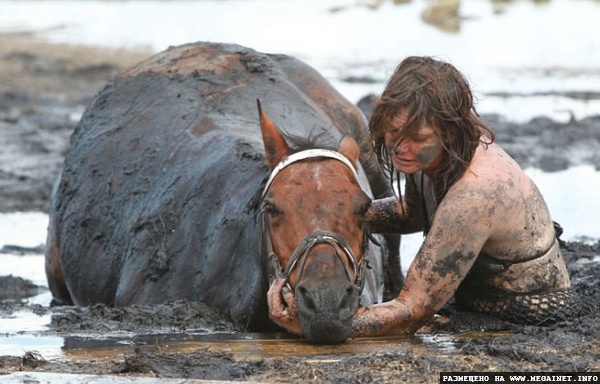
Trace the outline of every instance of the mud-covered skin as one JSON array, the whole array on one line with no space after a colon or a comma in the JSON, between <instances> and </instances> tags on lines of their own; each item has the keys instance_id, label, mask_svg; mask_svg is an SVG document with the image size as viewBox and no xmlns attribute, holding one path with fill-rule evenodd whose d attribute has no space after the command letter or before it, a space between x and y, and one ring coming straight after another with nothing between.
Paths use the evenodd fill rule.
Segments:
<instances>
[{"instance_id":1,"label":"mud-covered skin","mask_svg":"<svg viewBox=\"0 0 600 384\"><path fill-rule=\"evenodd\" d=\"M567 272L560 253L558 239L547 252L527 261L512 263L491 258L481 253L456 293L456 304L457 308L495 315L503 319L519 323L530 324L539 324L559 320L562 313L567 312L576 299L574 292L569 288L563 288L555 290L548 290L547 286L560 286ZM523 280L523 276L529 276L524 280L519 293L507 288L511 282Z\"/></svg>"},{"instance_id":2,"label":"mud-covered skin","mask_svg":"<svg viewBox=\"0 0 600 384\"><path fill-rule=\"evenodd\" d=\"M403 110L398 116L391 121L389 130L385 133L385 141L388 153L392 154L392 161L395 170L408 174L414 173L420 170L424 172L432 175L438 172L439 165L442 160L444 150L442 141L437 136L432 128L426 125L421 127L415 132L408 137L399 136L402 129L407 118L407 111Z\"/></svg>"},{"instance_id":3,"label":"mud-covered skin","mask_svg":"<svg viewBox=\"0 0 600 384\"><path fill-rule=\"evenodd\" d=\"M465 279L465 284L495 287L506 291L519 292L538 292L546 290L550 286L560 286L564 283L564 279L567 274L566 266L561 262L562 258L557 241L555 241L547 251L530 260L524 261L515 260L514 262L492 258L485 254L480 255L468 274ZM523 276L527 276L526 280Z\"/></svg>"},{"instance_id":4,"label":"mud-covered skin","mask_svg":"<svg viewBox=\"0 0 600 384\"><path fill-rule=\"evenodd\" d=\"M367 214L367 216L371 230L375 233L408 233L416 231L422 227L421 223L415 215L409 216L403 213L396 197L391 197L389 198L379 200L373 203ZM408 227L414 230L413 231L407 232ZM404 212L408 212L406 207Z\"/></svg>"},{"instance_id":5,"label":"mud-covered skin","mask_svg":"<svg viewBox=\"0 0 600 384\"><path fill-rule=\"evenodd\" d=\"M568 304L572 299L569 292L570 279L556 240L554 227L548 210L538 189L522 170L501 148L494 144L486 145L480 144L465 174L449 190L439 205L435 204L430 180L426 174L422 190L407 191L407 200L423 192L428 216L432 225L425 240L408 271L404 288L395 300L358 310L354 323L354 336L374 336L394 333L398 334L414 332L424 324L452 298L459 289L461 305L466 308L498 314L501 310L518 311L528 308L530 313L506 318L528 322L540 320L555 308ZM370 219L384 218L389 228L393 219L410 217L414 214L410 209L413 204L404 204L404 215L399 202L394 206L389 199L380 203L374 202ZM493 259L503 268L492 268L484 273L477 262L482 253ZM484 293L492 290L506 293L512 299L482 301ZM483 286L490 288L479 296L477 290ZM411 223L405 218L402 223Z\"/></svg>"},{"instance_id":6,"label":"mud-covered skin","mask_svg":"<svg viewBox=\"0 0 600 384\"><path fill-rule=\"evenodd\" d=\"M405 184L404 192L401 205L396 197L390 197L373 201L371 206L366 216L371 230L375 233L396 233L407 234L417 232L423 230L423 215L422 208L419 204L418 197L419 190L413 180L407 180Z\"/></svg>"}]
</instances>

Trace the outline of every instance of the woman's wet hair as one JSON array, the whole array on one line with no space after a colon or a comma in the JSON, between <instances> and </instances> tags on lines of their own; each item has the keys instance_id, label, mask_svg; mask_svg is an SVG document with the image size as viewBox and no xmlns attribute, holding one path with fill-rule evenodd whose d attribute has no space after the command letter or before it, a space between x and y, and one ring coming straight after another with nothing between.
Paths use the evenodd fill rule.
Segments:
<instances>
[{"instance_id":1,"label":"woman's wet hair","mask_svg":"<svg viewBox=\"0 0 600 384\"><path fill-rule=\"evenodd\" d=\"M431 127L442 142L445 149L441 167L435 178L434 182L437 198L442 199L449 187L463 175L471 160L479 143L491 144L494 140L494 134L480 118L475 109L473 94L465 77L452 64L430 57L420 57L412 56L403 60L390 78L381 96L375 103L369 125L371 144L383 169L388 173L391 179L394 174L392 159L386 148L385 141L386 132L392 131L392 120L403 111L407 112L406 124L399 130L393 132L397 143L404 139L413 135L424 125Z\"/></svg>"}]
</instances>

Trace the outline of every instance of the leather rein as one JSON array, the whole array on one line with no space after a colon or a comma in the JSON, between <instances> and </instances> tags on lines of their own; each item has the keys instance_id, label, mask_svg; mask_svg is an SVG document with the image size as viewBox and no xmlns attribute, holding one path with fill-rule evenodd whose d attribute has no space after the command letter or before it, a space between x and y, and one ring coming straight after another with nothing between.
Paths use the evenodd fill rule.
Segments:
<instances>
[{"instance_id":1,"label":"leather rein","mask_svg":"<svg viewBox=\"0 0 600 384\"><path fill-rule=\"evenodd\" d=\"M297 281L301 279L308 256L312 249L319 244L327 244L333 248L337 257L341 260L350 281L362 292L364 285L364 268L370 268L366 250L370 241L379 246L379 242L372 236L365 223L363 246L363 258L359 261L349 244L338 234L328 230L319 230L307 235L293 252L284 272L278 256L273 250L267 214L261 207L261 236L260 251L268 270L269 284L275 277L282 276L287 280L283 292L292 290L288 280L291 273L297 265L299 269ZM295 153L286 158L277 165L272 172L263 190L261 201L261 205L273 181L280 171L291 164L310 158L328 158L337 160L345 164L352 172L358 181L358 173L349 160L338 152L324 149L310 149ZM353 280L351 272L355 272Z\"/></svg>"}]
</instances>

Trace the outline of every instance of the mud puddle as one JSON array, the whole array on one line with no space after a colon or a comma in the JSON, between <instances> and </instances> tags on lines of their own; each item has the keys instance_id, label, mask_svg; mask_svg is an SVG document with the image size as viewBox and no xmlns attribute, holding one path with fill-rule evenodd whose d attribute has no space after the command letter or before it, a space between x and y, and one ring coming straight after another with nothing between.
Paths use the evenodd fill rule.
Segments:
<instances>
[{"instance_id":1,"label":"mud puddle","mask_svg":"<svg viewBox=\"0 0 600 384\"><path fill-rule=\"evenodd\" d=\"M105 337L97 338L86 336L53 337L45 338L45 343L56 342L54 354L49 347L46 352L60 360L67 359L75 360L92 359L114 360L135 352L149 353L178 354L199 351L228 354L235 362L259 361L276 358L289 357L303 357L308 362L330 363L340 361L345 357L359 354L412 352L418 355L432 355L456 352L470 339L476 337L493 338L493 334L468 333L463 335L424 335L378 338L363 338L350 340L345 343L336 345L313 345L284 333L238 333L234 334L224 333L206 334L173 333L169 334L157 334L137 335L130 337ZM37 340L38 346L42 340Z\"/></svg>"},{"instance_id":2,"label":"mud puddle","mask_svg":"<svg viewBox=\"0 0 600 384\"><path fill-rule=\"evenodd\" d=\"M15 311L0 320L0 355L22 356L30 352L50 360L77 360L97 359L112 361L133 353L159 353L169 355L191 353L195 351L228 354L235 362L254 361L285 357L303 357L308 361L331 362L340 361L347 356L377 353L402 353L409 352L419 355L431 355L450 354L457 351L470 340L474 338L488 339L505 334L501 332L468 332L456 334L424 334L379 338L362 338L352 339L342 344L330 345L315 345L286 333L213 332L213 328L158 333L154 332L112 330L108 321L102 326L91 327L80 317L81 328L73 328L73 323L81 314L98 316L91 311L75 309L59 310L55 313L41 306L33 305ZM72 319L68 332L55 331L65 317ZM174 303L171 309L187 304Z\"/></svg>"}]
</instances>

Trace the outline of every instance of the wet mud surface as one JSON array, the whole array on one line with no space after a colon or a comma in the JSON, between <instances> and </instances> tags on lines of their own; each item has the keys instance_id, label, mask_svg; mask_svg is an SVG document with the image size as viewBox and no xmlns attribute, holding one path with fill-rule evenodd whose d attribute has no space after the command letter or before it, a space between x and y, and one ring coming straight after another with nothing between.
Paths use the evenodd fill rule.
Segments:
<instances>
[{"instance_id":1,"label":"wet mud surface","mask_svg":"<svg viewBox=\"0 0 600 384\"><path fill-rule=\"evenodd\" d=\"M47 45L25 34L10 35L0 35L0 192L0 212L23 211L47 211L49 194L69 146L69 138L82 113L93 97L109 79L117 74L123 67L132 65L148 57L148 52L126 52L115 50L101 50L83 46Z\"/></svg>"},{"instance_id":2,"label":"wet mud surface","mask_svg":"<svg viewBox=\"0 0 600 384\"><path fill-rule=\"evenodd\" d=\"M517 326L491 317L458 312L449 304L435 321L414 337L351 341L339 346L313 346L287 335L242 335L230 324L202 304L182 301L156 306L109 308L104 306L51 308L29 304L27 298L45 290L22 278L0 274L0 316L7 319L24 312L51 318L48 330L35 332L36 337L62 337L64 341L60 358L47 358L25 347L22 355L0 356L0 377L16 372L94 374L122 377L169 378L273 382L386 382L437 383L440 371L600 371L600 242L593 245L571 242L562 247L579 300L576 310L562 315L565 321L543 326ZM35 42L28 36L0 35L0 212L47 210L50 191L69 145L69 137L86 105L105 82L122 69L147 57L148 53L111 51L86 47L50 46ZM550 172L583 163L600 167L600 116L564 123L541 118L519 125L507 122L502 116L486 116L495 128L498 142L523 166L535 166ZM18 254L28 251L9 247L0 252L0 258L6 253ZM251 352L241 354L239 344Z\"/></svg>"}]
</instances>

